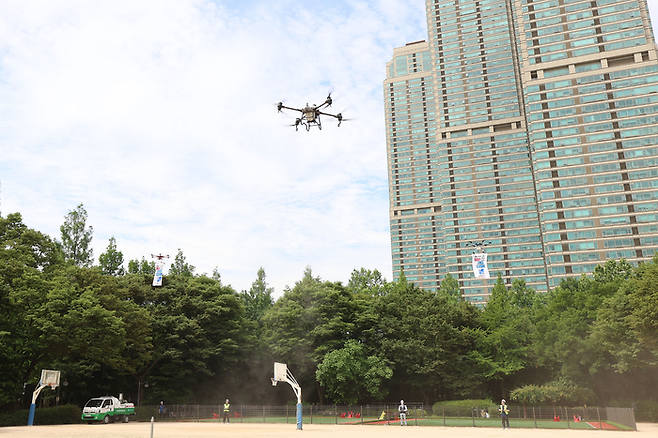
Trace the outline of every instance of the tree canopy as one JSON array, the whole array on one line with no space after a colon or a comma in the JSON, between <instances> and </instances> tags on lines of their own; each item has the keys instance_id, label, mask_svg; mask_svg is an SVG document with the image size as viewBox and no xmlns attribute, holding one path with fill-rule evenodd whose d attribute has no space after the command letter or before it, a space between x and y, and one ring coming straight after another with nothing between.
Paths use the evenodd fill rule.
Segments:
<instances>
[{"instance_id":1,"label":"tree canopy","mask_svg":"<svg viewBox=\"0 0 658 438\"><path fill-rule=\"evenodd\" d=\"M377 270L355 269L347 282L323 280L308 267L297 282L277 298L261 266L250 289L239 292L221 282L219 267L209 276L198 273L179 248L162 287L152 287L153 261L133 259L124 270L123 256L113 236L95 265L88 247L92 228L86 225L86 213L81 205L67 216L60 243L24 224L20 213L0 218L0 410L16 409L29 401L23 395L36 385L41 369L60 369L70 385L62 389L65 401L81 404L94 395L122 393L137 403L219 403L229 396L234 403L284 403L294 398L291 391L275 391L267 386L274 361L286 363L304 389L304 402L357 404L399 399L432 402L460 398L507 397L525 403L595 403L617 398L649 399L658 387L658 258L635 267L623 260L609 260L597 267L591 277L567 278L547 294L536 294L520 277L506 285L499 274L487 303L480 308L462 299L458 280L446 275L437 291L421 290L403 276L390 283Z\"/></svg>"},{"instance_id":2,"label":"tree canopy","mask_svg":"<svg viewBox=\"0 0 658 438\"><path fill-rule=\"evenodd\" d=\"M77 266L84 267L90 267L93 263L93 249L89 246L93 237L93 227L86 225L88 215L82 204L79 204L75 210L70 211L65 218L65 222L60 227L62 241L61 242L65 258Z\"/></svg>"},{"instance_id":3,"label":"tree canopy","mask_svg":"<svg viewBox=\"0 0 658 438\"><path fill-rule=\"evenodd\" d=\"M99 266L103 274L120 276L125 274L125 270L123 266L124 260L122 252L117 250L116 239L111 237L106 251L99 256Z\"/></svg>"}]
</instances>

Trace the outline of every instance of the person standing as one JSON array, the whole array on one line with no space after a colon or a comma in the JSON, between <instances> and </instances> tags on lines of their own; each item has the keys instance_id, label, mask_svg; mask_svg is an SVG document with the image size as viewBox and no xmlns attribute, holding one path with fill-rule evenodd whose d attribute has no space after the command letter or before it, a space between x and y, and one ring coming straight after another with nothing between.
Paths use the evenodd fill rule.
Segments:
<instances>
[{"instance_id":1,"label":"person standing","mask_svg":"<svg viewBox=\"0 0 658 438\"><path fill-rule=\"evenodd\" d=\"M158 407L159 416L161 419L164 418L166 409L163 401L161 401L159 406Z\"/></svg>"},{"instance_id":2,"label":"person standing","mask_svg":"<svg viewBox=\"0 0 658 438\"><path fill-rule=\"evenodd\" d=\"M229 399L226 399L225 403L223 407L223 423L229 423L229 419L230 407Z\"/></svg>"},{"instance_id":3,"label":"person standing","mask_svg":"<svg viewBox=\"0 0 658 438\"><path fill-rule=\"evenodd\" d=\"M405 426L407 425L407 421L406 417L408 409L406 405L404 404L404 400L401 400L400 403L398 410L399 410L400 424Z\"/></svg>"},{"instance_id":4,"label":"person standing","mask_svg":"<svg viewBox=\"0 0 658 438\"><path fill-rule=\"evenodd\" d=\"M506 400L502 398L499 408L499 412L501 415L502 422L503 428L504 430L507 426L507 429L510 429L509 420L509 409L507 405L506 404Z\"/></svg>"}]
</instances>

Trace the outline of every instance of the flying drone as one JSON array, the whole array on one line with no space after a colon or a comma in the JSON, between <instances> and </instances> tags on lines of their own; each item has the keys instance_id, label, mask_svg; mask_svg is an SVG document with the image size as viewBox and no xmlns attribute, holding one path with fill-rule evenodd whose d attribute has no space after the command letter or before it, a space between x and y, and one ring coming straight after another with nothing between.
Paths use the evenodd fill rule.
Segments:
<instances>
[{"instance_id":1,"label":"flying drone","mask_svg":"<svg viewBox=\"0 0 658 438\"><path fill-rule=\"evenodd\" d=\"M278 112L282 112L282 109L286 109L301 112L301 116L295 120L295 124L290 125L295 127L297 132L299 125L305 126L306 130L309 131L311 126L316 126L321 130L322 128L320 116L322 115L332 117L338 119L338 127L340 127L342 121L348 119L344 119L341 113L336 114L336 115L321 111L322 108L329 107L332 105L332 101L331 94L329 94L326 100L320 106L306 104L305 108L299 109L286 106L280 101L277 105Z\"/></svg>"}]
</instances>

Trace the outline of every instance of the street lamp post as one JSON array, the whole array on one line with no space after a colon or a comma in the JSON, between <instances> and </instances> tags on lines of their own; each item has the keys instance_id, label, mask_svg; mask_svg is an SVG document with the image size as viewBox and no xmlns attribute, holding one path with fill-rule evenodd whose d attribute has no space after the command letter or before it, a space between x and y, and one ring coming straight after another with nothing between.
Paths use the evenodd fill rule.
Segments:
<instances>
[{"instance_id":1,"label":"street lamp post","mask_svg":"<svg viewBox=\"0 0 658 438\"><path fill-rule=\"evenodd\" d=\"M58 410L58 406L60 398L60 386L58 385L57 389L56 406L56 411ZM67 386L68 384L68 380L64 380L62 383L63 386Z\"/></svg>"},{"instance_id":2,"label":"street lamp post","mask_svg":"<svg viewBox=\"0 0 658 438\"><path fill-rule=\"evenodd\" d=\"M148 382L143 382L140 380L138 384L138 390L137 405L140 406L141 406L141 402L143 397L143 392L142 387L147 388L149 387Z\"/></svg>"}]
</instances>

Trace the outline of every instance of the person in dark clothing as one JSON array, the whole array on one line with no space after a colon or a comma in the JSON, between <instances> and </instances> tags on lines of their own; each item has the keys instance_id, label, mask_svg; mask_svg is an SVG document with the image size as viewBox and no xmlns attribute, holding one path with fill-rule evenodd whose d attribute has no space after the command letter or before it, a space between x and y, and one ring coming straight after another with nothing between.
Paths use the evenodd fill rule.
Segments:
<instances>
[{"instance_id":1,"label":"person in dark clothing","mask_svg":"<svg viewBox=\"0 0 658 438\"><path fill-rule=\"evenodd\" d=\"M503 428L504 430L507 426L507 429L510 429L509 420L509 409L507 405L506 404L506 400L502 398L500 406L499 407L499 411L501 416Z\"/></svg>"}]
</instances>

